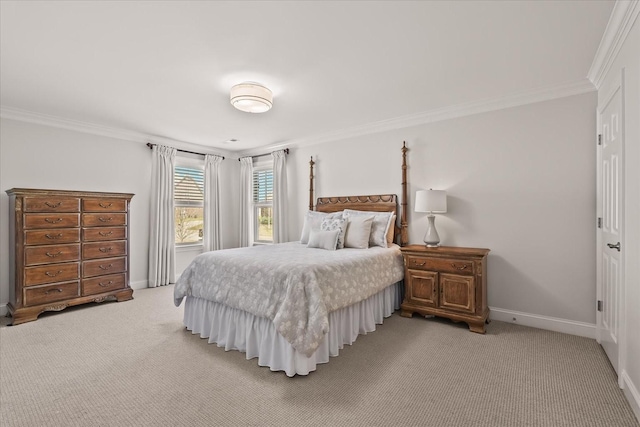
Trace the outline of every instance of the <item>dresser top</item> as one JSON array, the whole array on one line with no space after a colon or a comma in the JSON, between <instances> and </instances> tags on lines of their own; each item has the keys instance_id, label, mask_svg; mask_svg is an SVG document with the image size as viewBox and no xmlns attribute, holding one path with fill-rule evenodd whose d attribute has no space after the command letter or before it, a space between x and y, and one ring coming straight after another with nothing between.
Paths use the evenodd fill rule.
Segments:
<instances>
[{"instance_id":1,"label":"dresser top","mask_svg":"<svg viewBox=\"0 0 640 427\"><path fill-rule=\"evenodd\" d=\"M123 198L131 199L135 194L129 193L94 192L81 191L61 190L31 189L23 188L13 188L5 191L9 196L13 195L20 196L67 196L78 197Z\"/></svg>"},{"instance_id":2,"label":"dresser top","mask_svg":"<svg viewBox=\"0 0 640 427\"><path fill-rule=\"evenodd\" d=\"M490 249L480 248L452 247L448 246L428 247L425 245L418 245L414 244L401 247L402 252L414 252L422 254L437 255L453 255L476 256L484 257L490 252Z\"/></svg>"}]
</instances>

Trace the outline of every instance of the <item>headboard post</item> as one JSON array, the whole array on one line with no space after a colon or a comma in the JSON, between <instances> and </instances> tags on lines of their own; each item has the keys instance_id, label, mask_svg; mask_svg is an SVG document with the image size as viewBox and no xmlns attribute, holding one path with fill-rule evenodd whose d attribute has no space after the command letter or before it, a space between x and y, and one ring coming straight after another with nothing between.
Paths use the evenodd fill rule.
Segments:
<instances>
[{"instance_id":1,"label":"headboard post","mask_svg":"<svg viewBox=\"0 0 640 427\"><path fill-rule=\"evenodd\" d=\"M310 167L310 174L309 178L310 182L309 193L310 191L309 198L309 210L312 211L314 207L314 201L313 186L314 176L313 169L315 162L314 163L313 158L311 155L311 159L309 163Z\"/></svg>"},{"instance_id":2,"label":"headboard post","mask_svg":"<svg viewBox=\"0 0 640 427\"><path fill-rule=\"evenodd\" d=\"M403 141L402 154L402 199L401 203L402 207L401 217L400 246L406 246L409 240L408 237L407 210L407 199L408 201L407 192L407 174L406 151L407 153L406 141Z\"/></svg>"}]
</instances>

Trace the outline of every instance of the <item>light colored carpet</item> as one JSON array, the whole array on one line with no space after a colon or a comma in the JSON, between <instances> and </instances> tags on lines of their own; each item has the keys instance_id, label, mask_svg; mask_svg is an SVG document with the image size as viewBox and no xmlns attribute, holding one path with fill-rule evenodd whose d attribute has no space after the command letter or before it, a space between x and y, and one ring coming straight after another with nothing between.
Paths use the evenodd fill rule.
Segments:
<instances>
[{"instance_id":1,"label":"light colored carpet","mask_svg":"<svg viewBox=\"0 0 640 427\"><path fill-rule=\"evenodd\" d=\"M188 332L182 325L183 309L172 306L173 287L137 290L132 301L76 307L62 312L42 315L38 321L0 329L0 426L298 426L312 425L350 426L639 426L616 381L615 375L598 343L589 339L492 321L485 336L469 332L465 325L418 317L408 319L393 315L373 333L363 336L309 376L290 378L257 366L256 360L247 361L240 352L227 352Z\"/></svg>"}]
</instances>

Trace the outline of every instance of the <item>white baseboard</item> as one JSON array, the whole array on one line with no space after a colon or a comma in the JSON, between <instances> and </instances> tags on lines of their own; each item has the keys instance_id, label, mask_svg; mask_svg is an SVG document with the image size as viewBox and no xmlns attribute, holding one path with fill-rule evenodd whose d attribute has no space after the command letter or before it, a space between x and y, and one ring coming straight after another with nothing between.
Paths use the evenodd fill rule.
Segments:
<instances>
[{"instance_id":1,"label":"white baseboard","mask_svg":"<svg viewBox=\"0 0 640 427\"><path fill-rule=\"evenodd\" d=\"M542 329L548 330L595 339L596 335L596 325L588 323L527 313L490 307L490 319Z\"/></svg>"},{"instance_id":2,"label":"white baseboard","mask_svg":"<svg viewBox=\"0 0 640 427\"><path fill-rule=\"evenodd\" d=\"M7 304L0 304L0 317L5 316L9 313L8 312Z\"/></svg>"},{"instance_id":3,"label":"white baseboard","mask_svg":"<svg viewBox=\"0 0 640 427\"><path fill-rule=\"evenodd\" d=\"M623 391L638 421L640 421L640 393L629 376L626 370L622 370L621 377L623 380Z\"/></svg>"},{"instance_id":4,"label":"white baseboard","mask_svg":"<svg viewBox=\"0 0 640 427\"><path fill-rule=\"evenodd\" d=\"M146 280L141 280L143 281L130 282L130 287L134 290L143 289L148 287L148 281Z\"/></svg>"}]
</instances>

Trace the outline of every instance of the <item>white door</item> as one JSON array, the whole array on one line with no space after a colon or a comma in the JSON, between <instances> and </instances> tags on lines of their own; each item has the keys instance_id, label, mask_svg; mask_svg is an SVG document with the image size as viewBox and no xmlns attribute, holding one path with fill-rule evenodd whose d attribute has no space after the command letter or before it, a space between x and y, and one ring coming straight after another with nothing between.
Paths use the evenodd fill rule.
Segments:
<instances>
[{"instance_id":1,"label":"white door","mask_svg":"<svg viewBox=\"0 0 640 427\"><path fill-rule=\"evenodd\" d=\"M625 249L622 241L623 215L624 211L623 172L623 86L618 85L602 106L598 107L599 140L598 151L598 206L599 226L597 236L598 247L597 280L597 341L601 344L610 360L617 374L619 369L620 325L622 303L621 296L623 281L622 251Z\"/></svg>"}]
</instances>

